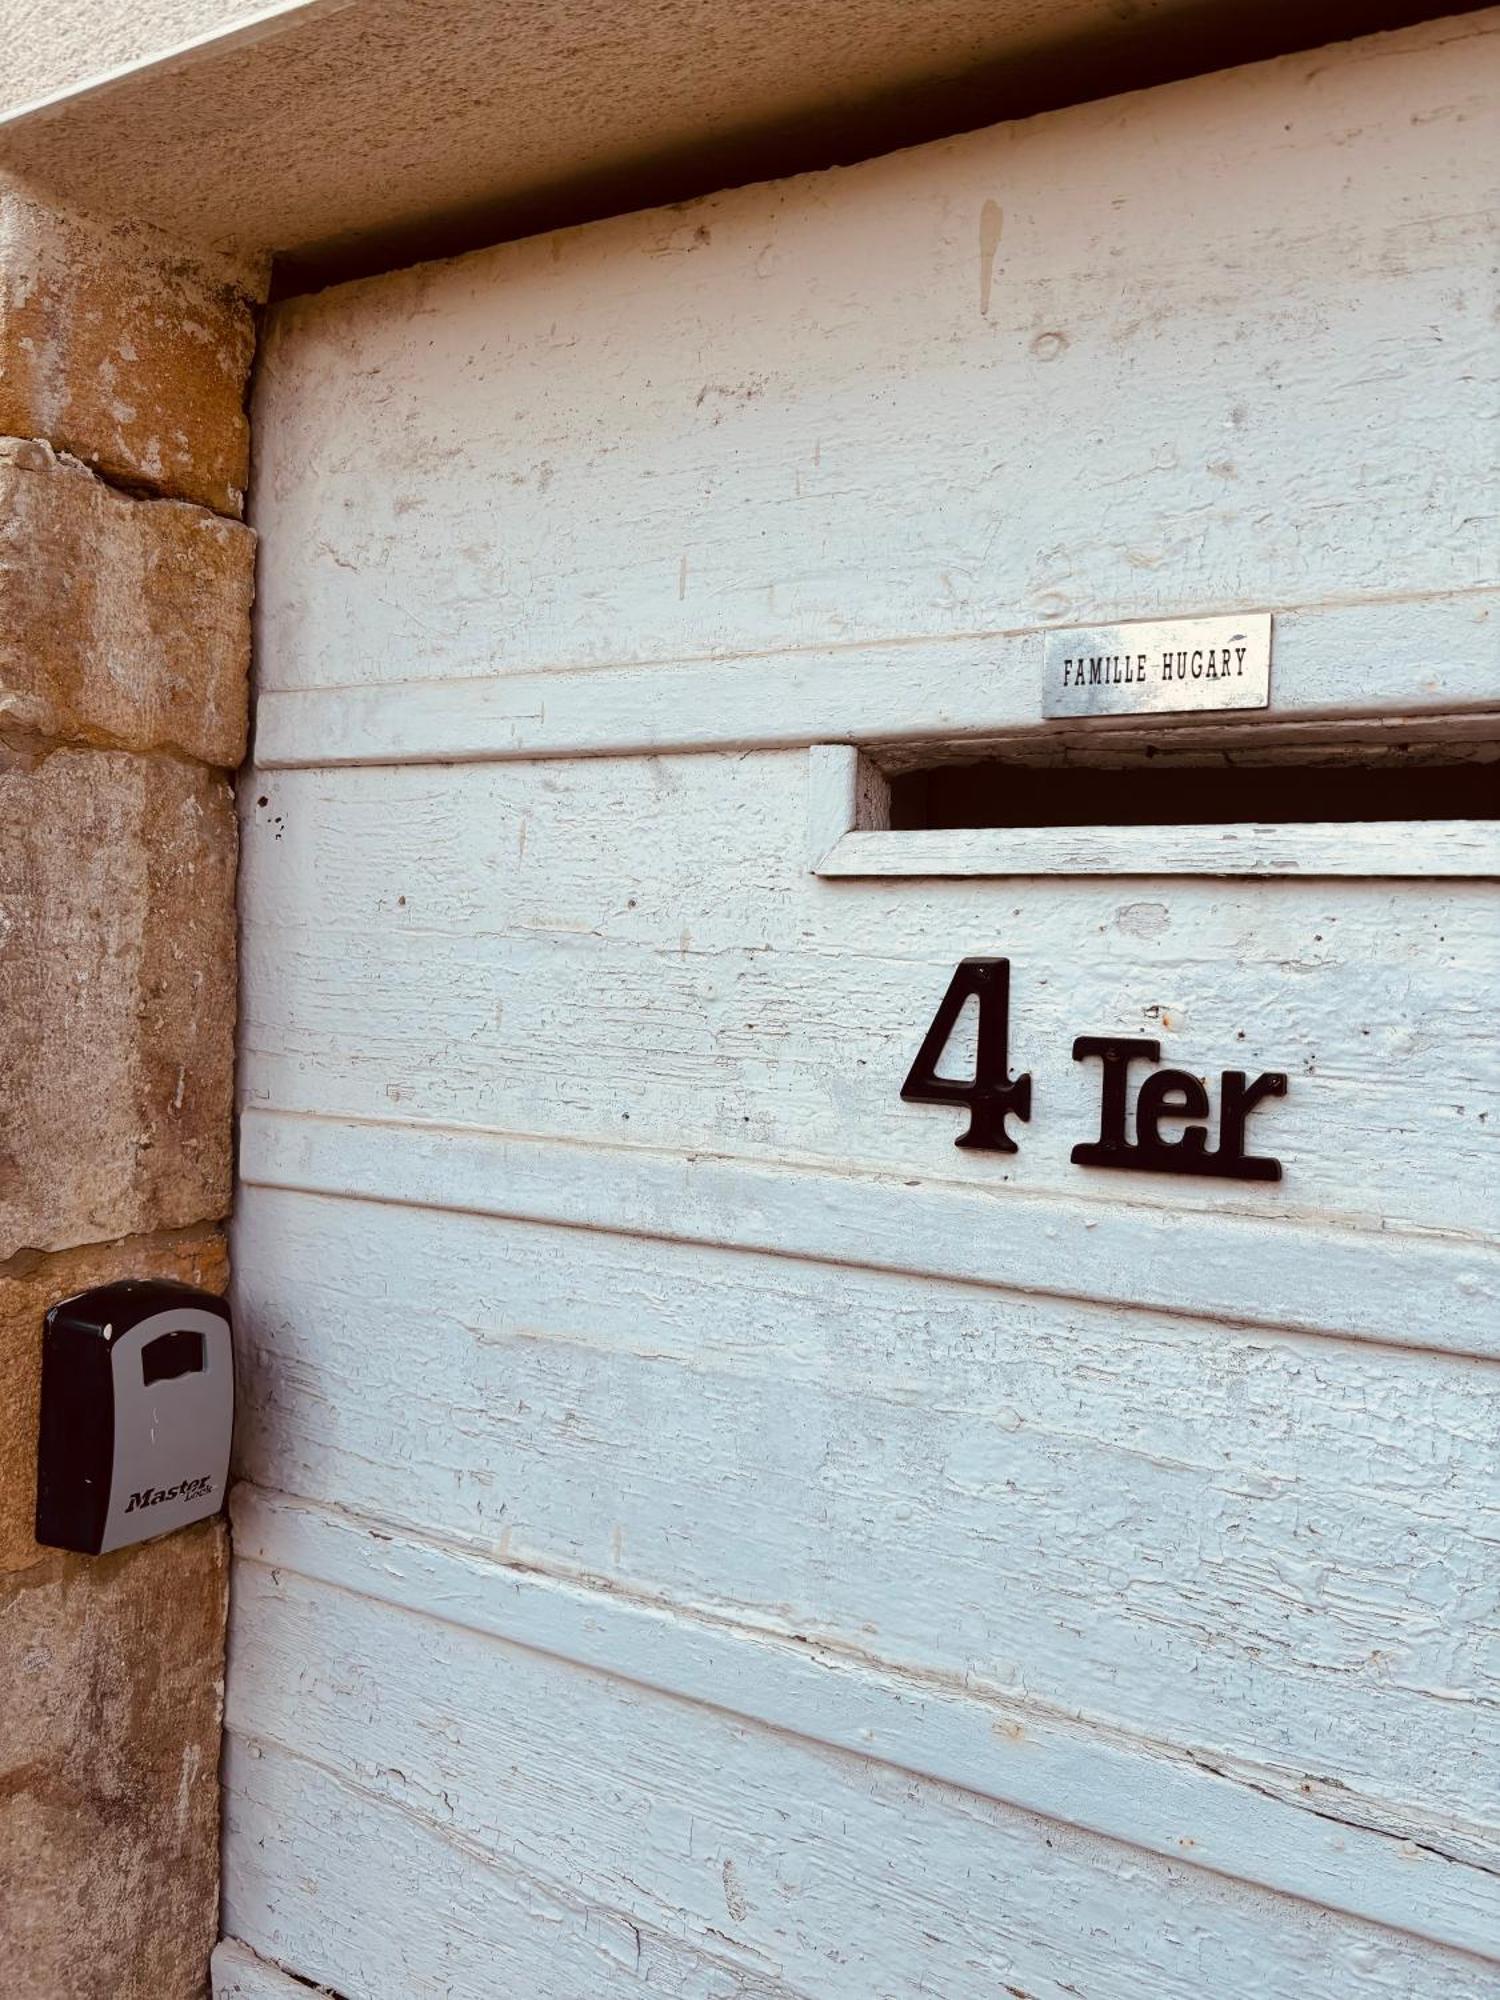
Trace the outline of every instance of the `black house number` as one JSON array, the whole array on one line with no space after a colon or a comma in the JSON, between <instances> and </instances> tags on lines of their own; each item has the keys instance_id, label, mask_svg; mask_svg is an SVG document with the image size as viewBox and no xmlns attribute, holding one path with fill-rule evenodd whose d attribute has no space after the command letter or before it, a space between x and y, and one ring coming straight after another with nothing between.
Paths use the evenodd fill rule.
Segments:
<instances>
[{"instance_id":1,"label":"black house number","mask_svg":"<svg viewBox=\"0 0 1500 2000\"><path fill-rule=\"evenodd\" d=\"M1074 1145L1070 1160L1083 1166L1259 1181L1280 1181L1281 1162L1245 1152L1248 1117L1262 1100L1287 1094L1286 1074L1266 1071L1250 1081L1242 1070L1223 1071L1219 1088L1219 1142L1211 1151L1206 1122L1213 1112L1209 1091L1200 1077L1176 1068L1154 1068L1140 1080L1134 1099L1134 1138L1129 1137L1133 1064L1160 1062L1160 1045L1154 1039L1080 1035L1073 1043L1073 1060L1100 1064L1099 1137ZM904 1101L966 1105L970 1123L954 1142L961 1147L1015 1154L1018 1149L1006 1120L1031 1120L1032 1077L1009 1075L1009 961L1002 958L970 958L959 962L900 1093ZM974 1075L966 1081L940 1077L936 1069L964 1006L972 998L978 1005L978 1031ZM1162 1132L1163 1121L1182 1125L1174 1137Z\"/></svg>"}]
</instances>

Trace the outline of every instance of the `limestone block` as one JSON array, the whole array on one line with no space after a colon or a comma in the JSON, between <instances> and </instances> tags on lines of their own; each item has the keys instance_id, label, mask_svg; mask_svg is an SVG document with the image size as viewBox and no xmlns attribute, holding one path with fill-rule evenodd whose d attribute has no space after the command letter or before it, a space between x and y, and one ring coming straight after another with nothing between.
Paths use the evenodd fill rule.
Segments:
<instances>
[{"instance_id":1,"label":"limestone block","mask_svg":"<svg viewBox=\"0 0 1500 2000\"><path fill-rule=\"evenodd\" d=\"M109 225L54 211L15 189L0 189L0 434L46 439L114 479L237 515L242 509L248 462L248 427L243 400L255 338L251 303L229 285L176 253L150 232L134 224Z\"/></svg>"},{"instance_id":2,"label":"limestone block","mask_svg":"<svg viewBox=\"0 0 1500 2000\"><path fill-rule=\"evenodd\" d=\"M0 1756L0 1992L33 2000L198 2000L205 1988L217 1917L217 1785L228 1537L217 1520L102 1558L58 1554L0 1585L0 1685L6 1692Z\"/></svg>"},{"instance_id":3,"label":"limestone block","mask_svg":"<svg viewBox=\"0 0 1500 2000\"><path fill-rule=\"evenodd\" d=\"M26 1253L0 1268L0 1378L6 1386L0 1397L0 1573L26 1567L49 1556L34 1540L35 1460L39 1410L42 1319L49 1307L89 1287L131 1277L167 1278L221 1292L227 1287L227 1250L220 1231L201 1229L172 1236L137 1238L50 1255Z\"/></svg>"},{"instance_id":4,"label":"limestone block","mask_svg":"<svg viewBox=\"0 0 1500 2000\"><path fill-rule=\"evenodd\" d=\"M142 748L166 747L230 768L243 758L246 736L254 533L190 503L129 498L37 442L0 438L0 728Z\"/></svg>"},{"instance_id":5,"label":"limestone block","mask_svg":"<svg viewBox=\"0 0 1500 2000\"><path fill-rule=\"evenodd\" d=\"M235 830L228 784L199 765L117 751L66 749L33 759L0 754L0 1148L0 1260L24 1249L54 1249L191 1224L223 1215L228 1207L235 972L234 903Z\"/></svg>"}]
</instances>

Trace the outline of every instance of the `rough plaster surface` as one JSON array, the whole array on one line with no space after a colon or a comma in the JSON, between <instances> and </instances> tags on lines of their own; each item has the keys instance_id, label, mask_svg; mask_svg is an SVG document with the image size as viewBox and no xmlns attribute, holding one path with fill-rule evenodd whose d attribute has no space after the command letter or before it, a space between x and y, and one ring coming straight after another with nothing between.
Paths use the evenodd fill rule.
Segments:
<instances>
[{"instance_id":1,"label":"rough plaster surface","mask_svg":"<svg viewBox=\"0 0 1500 2000\"><path fill-rule=\"evenodd\" d=\"M249 529L188 503L140 500L122 494L37 441L0 439L0 727L54 739L89 741L135 749L167 748L230 769L243 757L246 732L254 536Z\"/></svg>"},{"instance_id":2,"label":"rough plaster surface","mask_svg":"<svg viewBox=\"0 0 1500 2000\"><path fill-rule=\"evenodd\" d=\"M200 2000L216 1925L218 1756L227 1565L226 1529L217 1521L101 1559L55 1554L12 1581L0 1605L0 1684L6 1692L0 1762L0 1993L23 2000Z\"/></svg>"},{"instance_id":3,"label":"rough plaster surface","mask_svg":"<svg viewBox=\"0 0 1500 2000\"><path fill-rule=\"evenodd\" d=\"M236 24L263 11L265 0L87 0L87 5L58 5L55 0L8 0L5 9L5 46L0 61L0 113L77 85L128 64L147 61L204 34Z\"/></svg>"},{"instance_id":4,"label":"rough plaster surface","mask_svg":"<svg viewBox=\"0 0 1500 2000\"><path fill-rule=\"evenodd\" d=\"M0 1070L0 1257L189 1224L224 1214L229 1202L231 1069L235 987L233 886L235 843L229 787L204 769L166 757L70 748L31 758L12 752L0 769L0 1027L7 1058Z\"/></svg>"},{"instance_id":5,"label":"rough plaster surface","mask_svg":"<svg viewBox=\"0 0 1500 2000\"><path fill-rule=\"evenodd\" d=\"M50 1555L34 1541L35 1459L39 1409L42 1318L49 1307L89 1287L129 1277L167 1278L221 1292L227 1284L227 1256L223 1236L215 1229L203 1228L172 1236L137 1237L48 1256L35 1253L19 1255L0 1270L0 1368L7 1386L0 1404L0 1571L19 1570Z\"/></svg>"},{"instance_id":6,"label":"rough plaster surface","mask_svg":"<svg viewBox=\"0 0 1500 2000\"><path fill-rule=\"evenodd\" d=\"M242 401L255 338L249 302L238 290L161 245L151 232L124 223L112 227L57 213L13 190L0 189L0 434L45 440L115 480L236 515L241 511L248 464L248 428Z\"/></svg>"}]
</instances>

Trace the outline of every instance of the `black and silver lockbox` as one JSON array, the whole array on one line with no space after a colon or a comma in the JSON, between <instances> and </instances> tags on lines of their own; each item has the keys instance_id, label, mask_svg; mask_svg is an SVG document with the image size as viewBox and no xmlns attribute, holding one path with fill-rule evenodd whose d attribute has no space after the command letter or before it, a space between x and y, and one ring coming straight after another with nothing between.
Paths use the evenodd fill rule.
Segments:
<instances>
[{"instance_id":1,"label":"black and silver lockbox","mask_svg":"<svg viewBox=\"0 0 1500 2000\"><path fill-rule=\"evenodd\" d=\"M127 1280L91 1289L53 1307L45 1316L35 1534L42 1544L97 1554L155 1537L215 1514L224 1502L233 1416L232 1345L229 1306L212 1293L164 1280Z\"/></svg>"}]
</instances>

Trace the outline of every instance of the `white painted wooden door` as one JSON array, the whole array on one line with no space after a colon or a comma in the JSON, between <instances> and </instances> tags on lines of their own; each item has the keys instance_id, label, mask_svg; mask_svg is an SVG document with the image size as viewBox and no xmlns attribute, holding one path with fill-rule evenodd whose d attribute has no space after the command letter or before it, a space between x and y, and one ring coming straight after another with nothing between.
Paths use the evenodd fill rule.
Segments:
<instances>
[{"instance_id":1,"label":"white painted wooden door","mask_svg":"<svg viewBox=\"0 0 1500 2000\"><path fill-rule=\"evenodd\" d=\"M1035 737L1046 626L1249 608L1278 618L1269 728L1305 738L1352 719L1469 741L1500 711L1494 604L1493 13L966 137L850 170L512 246L287 303L272 321L259 392L259 766L245 787L242 1188L235 1237L242 1378L220 1993L596 2000L644 1991L717 1999L1474 2000L1500 1994L1496 1869L1497 923L1492 834L1284 842L1278 873L1136 874L1012 859L999 835L923 851L857 825L859 769ZM1152 1035L1190 1071L1285 1071L1289 1090L1254 1116L1279 1184L1086 1172L1069 1155L1097 1122L1098 1074L1070 1056L1076 1034ZM956 1150L957 1114L898 1092L958 959L1011 960L1011 1061L1036 1087L1014 1157Z\"/></svg>"}]
</instances>

